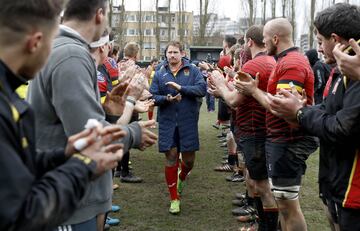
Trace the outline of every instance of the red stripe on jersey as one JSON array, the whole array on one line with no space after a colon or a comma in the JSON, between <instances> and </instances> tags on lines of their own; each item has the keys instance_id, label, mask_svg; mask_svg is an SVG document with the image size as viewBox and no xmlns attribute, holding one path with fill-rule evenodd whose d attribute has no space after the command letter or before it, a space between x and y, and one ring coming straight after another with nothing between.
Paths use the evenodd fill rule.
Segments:
<instances>
[{"instance_id":1,"label":"red stripe on jersey","mask_svg":"<svg viewBox=\"0 0 360 231\"><path fill-rule=\"evenodd\" d=\"M253 97L246 97L243 103L237 108L236 115L235 124L237 128L236 131L236 137L245 136L266 136L265 108L260 105ZM246 72L253 76L256 76L256 73L259 73L259 84L258 86L261 90L266 91L268 80L273 69L276 63L273 57L265 55L257 55L254 59L250 60L243 65L242 71Z\"/></svg>"},{"instance_id":2,"label":"red stripe on jersey","mask_svg":"<svg viewBox=\"0 0 360 231\"><path fill-rule=\"evenodd\" d=\"M348 208L352 208L359 209L360 207L360 199L359 201L360 195L360 167L359 152L358 150L356 154L354 157L353 165L349 179L348 187L345 196L343 203L343 207Z\"/></svg>"}]
</instances>

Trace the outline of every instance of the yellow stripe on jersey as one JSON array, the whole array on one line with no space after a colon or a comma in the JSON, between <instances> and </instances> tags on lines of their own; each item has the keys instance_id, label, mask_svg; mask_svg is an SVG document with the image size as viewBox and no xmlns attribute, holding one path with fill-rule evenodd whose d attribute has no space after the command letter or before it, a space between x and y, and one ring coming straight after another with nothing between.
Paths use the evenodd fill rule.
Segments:
<instances>
[{"instance_id":1,"label":"yellow stripe on jersey","mask_svg":"<svg viewBox=\"0 0 360 231\"><path fill-rule=\"evenodd\" d=\"M115 85L119 84L119 80L115 80L113 81L112 82L112 86L117 86Z\"/></svg>"},{"instance_id":2,"label":"yellow stripe on jersey","mask_svg":"<svg viewBox=\"0 0 360 231\"><path fill-rule=\"evenodd\" d=\"M103 96L102 98L101 96L101 104L104 104L106 97L107 96Z\"/></svg>"},{"instance_id":3,"label":"yellow stripe on jersey","mask_svg":"<svg viewBox=\"0 0 360 231\"><path fill-rule=\"evenodd\" d=\"M277 89L282 89L291 90L291 89L290 85L286 83L281 83L283 84L277 84ZM297 91L301 93L303 89L302 87L295 85L294 86L297 90Z\"/></svg>"}]
</instances>

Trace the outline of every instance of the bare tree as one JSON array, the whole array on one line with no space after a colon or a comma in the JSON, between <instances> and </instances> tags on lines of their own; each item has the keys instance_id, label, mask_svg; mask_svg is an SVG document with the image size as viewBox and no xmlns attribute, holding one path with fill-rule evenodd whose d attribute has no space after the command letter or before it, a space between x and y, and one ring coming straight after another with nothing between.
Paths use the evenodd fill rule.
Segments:
<instances>
[{"instance_id":1,"label":"bare tree","mask_svg":"<svg viewBox=\"0 0 360 231\"><path fill-rule=\"evenodd\" d=\"M168 41L169 41L173 40L171 38L171 32L172 26L171 17L172 19L170 8L171 4L171 0L168 0L168 12L167 16L168 22Z\"/></svg>"},{"instance_id":2,"label":"bare tree","mask_svg":"<svg viewBox=\"0 0 360 231\"><path fill-rule=\"evenodd\" d=\"M264 25L266 21L266 3L267 1L266 0L262 0L263 4L263 11L262 24Z\"/></svg>"},{"instance_id":3,"label":"bare tree","mask_svg":"<svg viewBox=\"0 0 360 231\"><path fill-rule=\"evenodd\" d=\"M182 41L184 40L185 30L185 23L184 19L185 15L184 13L185 9L185 4L184 0L178 0L178 13L179 11L178 18L178 23L177 23L179 27L179 33L180 41Z\"/></svg>"},{"instance_id":4,"label":"bare tree","mask_svg":"<svg viewBox=\"0 0 360 231\"><path fill-rule=\"evenodd\" d=\"M295 17L295 6L296 2L295 0L291 0L291 21L290 21L293 28L293 38L292 38L295 43L296 34L296 30L295 26L296 28Z\"/></svg>"},{"instance_id":5,"label":"bare tree","mask_svg":"<svg viewBox=\"0 0 360 231\"><path fill-rule=\"evenodd\" d=\"M159 57L160 55L160 36L159 19L159 10L158 8L159 4L159 0L155 0L155 9L156 7L155 15L156 19L155 20L156 24L155 29L156 47L156 57Z\"/></svg>"},{"instance_id":6,"label":"bare tree","mask_svg":"<svg viewBox=\"0 0 360 231\"><path fill-rule=\"evenodd\" d=\"M253 0L248 0L249 14L248 21L249 27L253 25L254 23L254 4Z\"/></svg>"},{"instance_id":7,"label":"bare tree","mask_svg":"<svg viewBox=\"0 0 360 231\"><path fill-rule=\"evenodd\" d=\"M143 21L142 8L142 0L139 0L139 9L137 17L138 17L138 25L139 41L139 47L140 45L139 54L141 60L142 58L142 54L144 39L144 34L142 24L143 26L142 21Z\"/></svg>"},{"instance_id":8,"label":"bare tree","mask_svg":"<svg viewBox=\"0 0 360 231\"><path fill-rule=\"evenodd\" d=\"M208 11L209 11L209 4L210 0L199 0L200 6L200 14L199 18L200 22L199 31L199 37L198 41L199 45L205 45L206 41L205 39L206 33L206 29L209 22L211 16Z\"/></svg>"},{"instance_id":9,"label":"bare tree","mask_svg":"<svg viewBox=\"0 0 360 231\"><path fill-rule=\"evenodd\" d=\"M125 7L124 2L126 0L121 0L121 5L117 6L110 5L111 13L109 14L112 14L114 8L117 8L119 12L117 20L114 20L114 25L109 24L114 27L117 35L117 43L119 44L120 48L123 48L125 41L124 36L126 33L125 21L126 21ZM109 21L110 19L111 21L113 16L111 16L111 20L109 17ZM112 23L112 21L109 22ZM113 3L112 1L111 4Z\"/></svg>"},{"instance_id":10,"label":"bare tree","mask_svg":"<svg viewBox=\"0 0 360 231\"><path fill-rule=\"evenodd\" d=\"M310 18L309 33L309 48L311 49L313 48L313 44L314 38L313 39L314 23L315 7L316 0L311 0Z\"/></svg>"},{"instance_id":11,"label":"bare tree","mask_svg":"<svg viewBox=\"0 0 360 231\"><path fill-rule=\"evenodd\" d=\"M271 7L272 11L271 9L272 14L272 18L275 18L276 16L276 0L271 0Z\"/></svg>"},{"instance_id":12,"label":"bare tree","mask_svg":"<svg viewBox=\"0 0 360 231\"><path fill-rule=\"evenodd\" d=\"M285 12L286 10L286 6L287 0L282 0L282 17L285 18L286 16Z\"/></svg>"}]
</instances>

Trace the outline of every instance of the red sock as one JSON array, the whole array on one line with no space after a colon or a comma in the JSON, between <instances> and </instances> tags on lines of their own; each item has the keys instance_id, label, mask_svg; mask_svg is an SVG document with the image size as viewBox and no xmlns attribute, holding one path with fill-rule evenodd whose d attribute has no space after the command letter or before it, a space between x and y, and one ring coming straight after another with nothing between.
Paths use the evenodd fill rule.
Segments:
<instances>
[{"instance_id":1,"label":"red sock","mask_svg":"<svg viewBox=\"0 0 360 231\"><path fill-rule=\"evenodd\" d=\"M149 109L148 114L148 120L152 120L153 116L153 111L150 111Z\"/></svg>"},{"instance_id":2,"label":"red sock","mask_svg":"<svg viewBox=\"0 0 360 231\"><path fill-rule=\"evenodd\" d=\"M186 177L191 170L192 168L187 167L184 163L185 162L181 162L181 171L179 177L181 180L182 181L184 181Z\"/></svg>"},{"instance_id":3,"label":"red sock","mask_svg":"<svg viewBox=\"0 0 360 231\"><path fill-rule=\"evenodd\" d=\"M165 166L165 176L171 199L171 200L175 200L179 198L177 192L177 171L178 169L176 165L174 166Z\"/></svg>"}]
</instances>

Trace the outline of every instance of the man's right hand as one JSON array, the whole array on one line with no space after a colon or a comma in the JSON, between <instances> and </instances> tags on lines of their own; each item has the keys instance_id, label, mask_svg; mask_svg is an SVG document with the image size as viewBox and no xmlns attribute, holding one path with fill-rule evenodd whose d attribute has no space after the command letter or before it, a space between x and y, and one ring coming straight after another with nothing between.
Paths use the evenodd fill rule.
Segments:
<instances>
[{"instance_id":1,"label":"man's right hand","mask_svg":"<svg viewBox=\"0 0 360 231\"><path fill-rule=\"evenodd\" d=\"M140 98L145 87L143 83L143 82L146 77L141 73L139 73L134 76L134 77L130 82L126 90L125 95L127 96L131 96L135 98L135 100L138 100Z\"/></svg>"},{"instance_id":2,"label":"man's right hand","mask_svg":"<svg viewBox=\"0 0 360 231\"><path fill-rule=\"evenodd\" d=\"M180 93L179 93L175 96L171 96L173 95L169 94L166 96L166 100L171 103L176 102L180 102L182 99L182 97Z\"/></svg>"},{"instance_id":3,"label":"man's right hand","mask_svg":"<svg viewBox=\"0 0 360 231\"><path fill-rule=\"evenodd\" d=\"M149 128L155 125L155 120L150 120L148 121L142 121L138 122L141 128L141 143L139 149L142 150L142 151L156 143L158 136L152 132L147 128Z\"/></svg>"},{"instance_id":4,"label":"man's right hand","mask_svg":"<svg viewBox=\"0 0 360 231\"><path fill-rule=\"evenodd\" d=\"M122 159L123 155L123 145L119 144L110 144L114 141L120 139L126 135L125 131L122 131L120 127L115 125L113 126L108 126L102 129L93 129L89 134L91 142L88 143L88 146L80 151L80 154L93 160L96 164L95 177L97 177L101 175L107 171L112 169L116 167L118 162Z\"/></svg>"}]
</instances>

